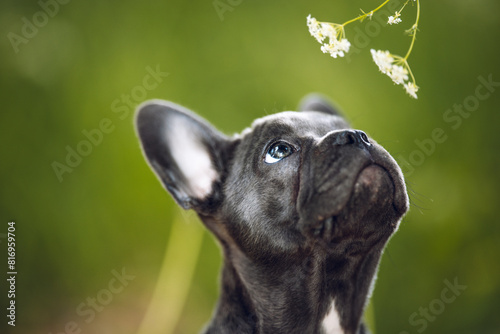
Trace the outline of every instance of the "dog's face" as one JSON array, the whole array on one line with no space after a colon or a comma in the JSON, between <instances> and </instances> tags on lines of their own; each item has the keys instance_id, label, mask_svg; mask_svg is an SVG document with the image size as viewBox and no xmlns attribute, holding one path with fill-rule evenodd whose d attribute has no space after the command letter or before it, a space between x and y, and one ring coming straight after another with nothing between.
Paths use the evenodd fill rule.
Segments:
<instances>
[{"instance_id":1,"label":"dog's face","mask_svg":"<svg viewBox=\"0 0 500 334\"><path fill-rule=\"evenodd\" d=\"M182 207L195 209L202 217L211 218L208 227L221 239L229 237L243 250L254 251L257 243L259 251L275 253L294 251L312 242L340 251L347 246L352 252L369 248L372 241L386 240L397 228L399 220L409 207L402 175L394 159L380 146L362 132L350 129L348 123L332 108L322 100L311 98L301 104L301 112L283 112L256 120L250 128L231 138L222 135L203 120L180 106L162 101L154 101L141 106L137 118L138 133L147 159L164 185Z\"/></svg>"},{"instance_id":2,"label":"dog's face","mask_svg":"<svg viewBox=\"0 0 500 334\"><path fill-rule=\"evenodd\" d=\"M257 240L261 241L261 249L268 247L270 251L290 251L301 247L310 239L321 239L323 246L335 248L344 247L348 242L359 241L358 247L370 245L365 241L388 237L397 227L397 222L407 208L406 192L399 169L389 154L361 131L350 130L348 125L340 116L317 111L284 112L257 120L249 131L245 131L237 148L224 185L224 213L228 214L229 221L240 225L236 230L241 231L240 244ZM251 236L248 242L244 236Z\"/></svg>"}]
</instances>

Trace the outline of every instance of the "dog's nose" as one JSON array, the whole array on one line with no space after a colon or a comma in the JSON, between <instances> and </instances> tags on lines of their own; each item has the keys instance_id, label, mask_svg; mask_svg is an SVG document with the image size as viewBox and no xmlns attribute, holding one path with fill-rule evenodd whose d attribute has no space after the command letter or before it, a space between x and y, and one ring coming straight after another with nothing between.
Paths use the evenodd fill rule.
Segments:
<instances>
[{"instance_id":1,"label":"dog's nose","mask_svg":"<svg viewBox=\"0 0 500 334\"><path fill-rule=\"evenodd\" d=\"M354 144L370 146L371 145L367 136L363 131L357 130L344 130L344 131L337 133L335 144L340 145Z\"/></svg>"}]
</instances>

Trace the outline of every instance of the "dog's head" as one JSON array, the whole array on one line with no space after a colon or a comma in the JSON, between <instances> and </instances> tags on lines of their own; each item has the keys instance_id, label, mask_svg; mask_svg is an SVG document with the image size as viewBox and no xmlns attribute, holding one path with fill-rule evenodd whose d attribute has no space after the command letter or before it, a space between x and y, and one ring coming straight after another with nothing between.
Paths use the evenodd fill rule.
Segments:
<instances>
[{"instance_id":1,"label":"dog's head","mask_svg":"<svg viewBox=\"0 0 500 334\"><path fill-rule=\"evenodd\" d=\"M223 135L201 118L183 107L164 101L150 101L140 106L136 118L137 130L146 159L162 183L182 208L195 210L209 230L220 240L226 258L223 274L223 300L213 322L212 332L256 332L303 333L322 332L320 328L333 330L337 317L344 333L359 333L361 316L383 248L408 208L408 200L402 174L394 159L380 146L363 132L351 129L346 121L324 100L315 95L303 100L298 112L282 112L256 120L251 127L232 137ZM332 317L330 313L332 302L340 316ZM255 321L247 323L249 317L258 319L258 330ZM227 315L228 310L238 310L231 316Z\"/></svg>"},{"instance_id":2,"label":"dog's head","mask_svg":"<svg viewBox=\"0 0 500 334\"><path fill-rule=\"evenodd\" d=\"M222 134L201 118L181 106L165 101L149 101L139 107L136 120L137 131L147 160L162 183L182 208L196 210L209 229L224 243L236 243L243 252L264 254L294 251L312 245L340 252L363 253L378 243L384 244L397 228L400 220L408 208L408 200L402 174L394 159L379 145L362 131L353 130L340 114L324 100L316 96L310 96L301 103L300 112L283 112L258 119L240 134L230 138Z\"/></svg>"}]
</instances>

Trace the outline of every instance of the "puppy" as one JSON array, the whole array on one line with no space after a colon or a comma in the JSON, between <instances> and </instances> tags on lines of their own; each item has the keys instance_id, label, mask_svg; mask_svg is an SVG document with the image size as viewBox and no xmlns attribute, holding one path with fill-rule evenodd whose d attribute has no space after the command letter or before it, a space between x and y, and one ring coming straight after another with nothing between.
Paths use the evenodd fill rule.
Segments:
<instances>
[{"instance_id":1,"label":"puppy","mask_svg":"<svg viewBox=\"0 0 500 334\"><path fill-rule=\"evenodd\" d=\"M323 98L313 95L305 98L299 108L300 112L286 111L258 119L240 134L232 137L225 136L196 114L174 103L158 100L149 101L139 106L136 116L136 128L145 158L165 188L182 208L195 210L204 224L220 243L224 257L221 279L221 294L212 320L202 332L220 334L251 333L288 334L329 333L358 334L369 332L362 323L363 311L371 292L382 251L408 209L408 199L402 172L390 154L363 132L351 129L345 119Z\"/></svg>"}]
</instances>

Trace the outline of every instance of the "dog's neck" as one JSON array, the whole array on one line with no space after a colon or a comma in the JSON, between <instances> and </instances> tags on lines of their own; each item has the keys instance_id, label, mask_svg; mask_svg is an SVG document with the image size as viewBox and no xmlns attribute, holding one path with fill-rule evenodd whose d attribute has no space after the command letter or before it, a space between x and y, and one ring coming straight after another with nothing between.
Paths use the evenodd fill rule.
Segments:
<instances>
[{"instance_id":1,"label":"dog's neck","mask_svg":"<svg viewBox=\"0 0 500 334\"><path fill-rule=\"evenodd\" d=\"M309 251L302 250L295 255L269 256L264 262L262 257L256 261L251 259L240 250L223 244L225 258L222 273L222 290L217 309L206 333L265 333L358 334L367 333L361 322L364 308L380 257L381 251L372 249L369 255L344 255L321 254L317 251Z\"/></svg>"}]
</instances>

